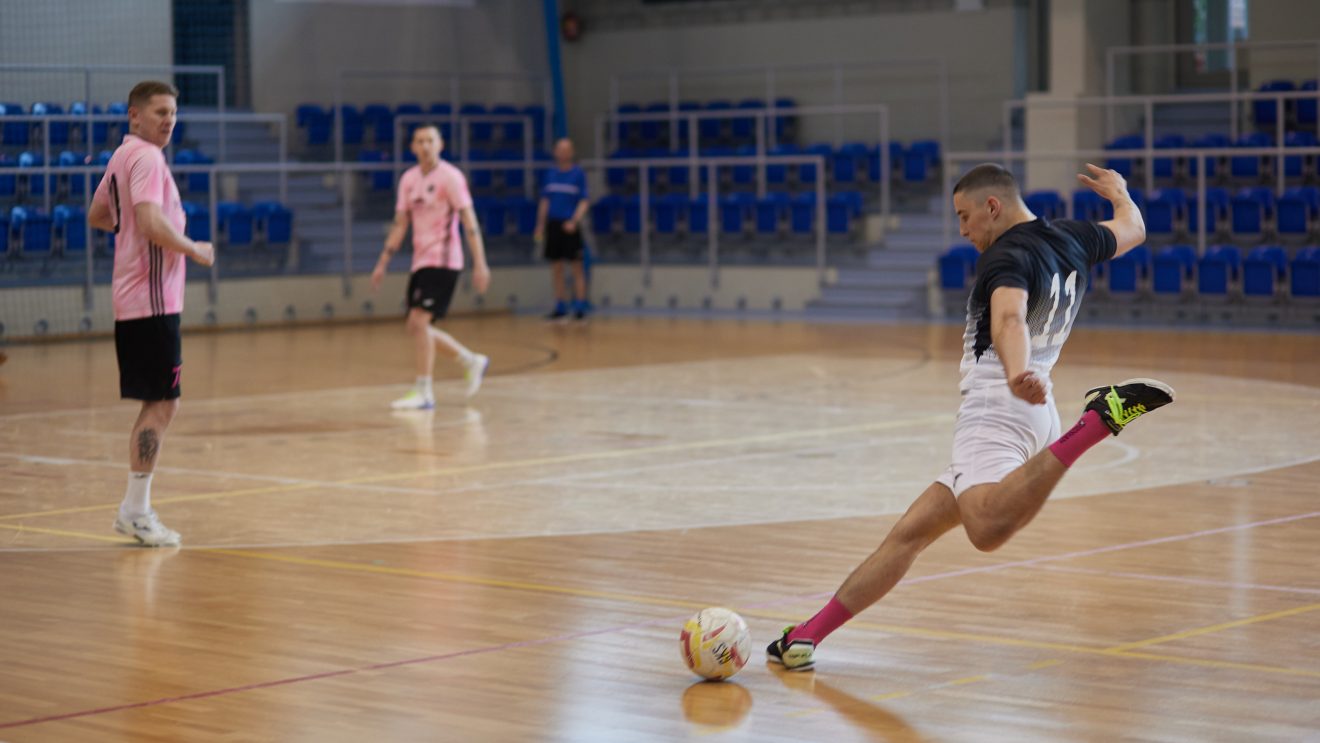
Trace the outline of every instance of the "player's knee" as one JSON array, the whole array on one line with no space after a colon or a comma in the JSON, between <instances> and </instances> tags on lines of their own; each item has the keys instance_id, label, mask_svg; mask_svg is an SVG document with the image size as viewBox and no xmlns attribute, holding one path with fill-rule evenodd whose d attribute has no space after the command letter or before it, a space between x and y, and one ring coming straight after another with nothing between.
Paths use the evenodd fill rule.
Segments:
<instances>
[{"instance_id":1,"label":"player's knee","mask_svg":"<svg viewBox=\"0 0 1320 743\"><path fill-rule=\"evenodd\" d=\"M163 427L169 424L178 411L180 401L177 399L154 401L148 404L148 408L147 412L151 423L158 427Z\"/></svg>"}]
</instances>

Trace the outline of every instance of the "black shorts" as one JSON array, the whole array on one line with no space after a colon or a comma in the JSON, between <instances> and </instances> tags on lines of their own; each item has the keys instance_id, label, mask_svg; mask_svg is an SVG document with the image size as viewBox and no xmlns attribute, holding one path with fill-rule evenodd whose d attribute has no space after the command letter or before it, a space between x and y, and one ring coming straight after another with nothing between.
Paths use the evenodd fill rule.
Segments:
<instances>
[{"instance_id":1,"label":"black shorts","mask_svg":"<svg viewBox=\"0 0 1320 743\"><path fill-rule=\"evenodd\" d=\"M407 291L407 306L411 309L415 308L430 311L434 321L445 317L450 306L456 287L460 272L452 269L428 267L419 269L411 274Z\"/></svg>"},{"instance_id":2,"label":"black shorts","mask_svg":"<svg viewBox=\"0 0 1320 743\"><path fill-rule=\"evenodd\" d=\"M121 398L147 401L171 400L180 398L181 351L180 314L170 314L115 322L115 341L120 377Z\"/></svg>"},{"instance_id":3,"label":"black shorts","mask_svg":"<svg viewBox=\"0 0 1320 743\"><path fill-rule=\"evenodd\" d=\"M569 233L564 230L564 220L548 220L546 226L544 256L547 261L576 261L582 259L583 243L581 231L582 227L580 223L576 232Z\"/></svg>"}]
</instances>

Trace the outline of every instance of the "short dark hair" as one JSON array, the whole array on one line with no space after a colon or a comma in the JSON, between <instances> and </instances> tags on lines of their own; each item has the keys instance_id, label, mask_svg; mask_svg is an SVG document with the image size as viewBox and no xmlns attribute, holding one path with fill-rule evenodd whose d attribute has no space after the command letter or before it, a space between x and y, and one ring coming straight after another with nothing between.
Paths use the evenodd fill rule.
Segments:
<instances>
[{"instance_id":1,"label":"short dark hair","mask_svg":"<svg viewBox=\"0 0 1320 743\"><path fill-rule=\"evenodd\" d=\"M444 138L439 126L433 123L423 123L414 128L412 135L413 137L419 131L427 129L431 129L435 131L438 138L443 142Z\"/></svg>"},{"instance_id":2,"label":"short dark hair","mask_svg":"<svg viewBox=\"0 0 1320 743\"><path fill-rule=\"evenodd\" d=\"M1000 191L1006 191L1011 194L1018 194L1018 186L1016 180L1010 171L995 163L985 163L973 167L957 182L952 193L975 191L988 188Z\"/></svg>"},{"instance_id":3,"label":"short dark hair","mask_svg":"<svg viewBox=\"0 0 1320 743\"><path fill-rule=\"evenodd\" d=\"M143 81L134 86L128 97L128 106L133 107L143 107L149 104L151 97L158 95L167 95L178 98L179 92L176 87L169 83L158 81Z\"/></svg>"}]
</instances>

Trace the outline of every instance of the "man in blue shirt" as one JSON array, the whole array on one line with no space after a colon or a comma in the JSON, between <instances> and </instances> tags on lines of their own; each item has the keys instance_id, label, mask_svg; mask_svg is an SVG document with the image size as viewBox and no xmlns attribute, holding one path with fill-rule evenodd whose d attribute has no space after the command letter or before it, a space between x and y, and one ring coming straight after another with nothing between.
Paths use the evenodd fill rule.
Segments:
<instances>
[{"instance_id":1,"label":"man in blue shirt","mask_svg":"<svg viewBox=\"0 0 1320 743\"><path fill-rule=\"evenodd\" d=\"M545 259L551 262L556 304L546 319L555 320L566 319L571 311L564 280L565 265L571 266L574 282L571 310L574 320L584 320L587 308L581 223L589 208L586 173L575 164L574 148L570 139L565 138L557 141L554 147L555 168L549 171L540 198L535 239L544 245Z\"/></svg>"}]
</instances>

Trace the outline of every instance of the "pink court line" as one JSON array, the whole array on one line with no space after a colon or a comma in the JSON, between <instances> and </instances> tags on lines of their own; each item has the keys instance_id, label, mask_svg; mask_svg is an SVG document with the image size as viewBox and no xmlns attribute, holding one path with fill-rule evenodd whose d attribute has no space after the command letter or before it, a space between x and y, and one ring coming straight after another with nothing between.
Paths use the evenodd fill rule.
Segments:
<instances>
[{"instance_id":1,"label":"pink court line","mask_svg":"<svg viewBox=\"0 0 1320 743\"><path fill-rule=\"evenodd\" d=\"M620 632L660 624L685 618L685 614L588 631L560 635L534 640L517 641L480 648L293 677L158 699L2 723L0 729L6 729L176 703L350 675L527 647L534 647L564 641ZM1098 548L1032 559L950 571L904 580L902 584L915 584L962 576L996 571L1193 539L1201 537L1320 517L1320 511L1308 513ZM832 593L820 593L780 598L755 604L745 604L745 608L764 608L824 597Z\"/></svg>"}]
</instances>

